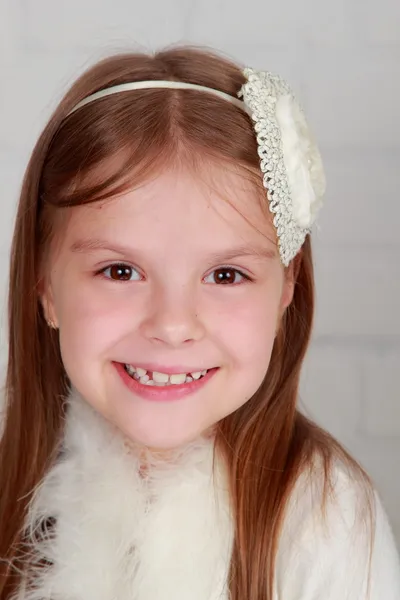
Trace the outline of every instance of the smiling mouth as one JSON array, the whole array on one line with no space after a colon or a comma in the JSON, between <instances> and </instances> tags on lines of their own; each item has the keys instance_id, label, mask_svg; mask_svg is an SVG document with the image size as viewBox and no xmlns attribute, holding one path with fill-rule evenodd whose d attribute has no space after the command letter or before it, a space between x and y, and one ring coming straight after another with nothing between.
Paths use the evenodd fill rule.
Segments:
<instances>
[{"instance_id":1,"label":"smiling mouth","mask_svg":"<svg viewBox=\"0 0 400 600\"><path fill-rule=\"evenodd\" d=\"M202 379L211 369L178 374L170 374L153 371L148 371L142 368L132 366L128 364L124 364L124 368L128 375L132 378L144 385L150 386L167 387L167 386L180 385Z\"/></svg>"}]
</instances>

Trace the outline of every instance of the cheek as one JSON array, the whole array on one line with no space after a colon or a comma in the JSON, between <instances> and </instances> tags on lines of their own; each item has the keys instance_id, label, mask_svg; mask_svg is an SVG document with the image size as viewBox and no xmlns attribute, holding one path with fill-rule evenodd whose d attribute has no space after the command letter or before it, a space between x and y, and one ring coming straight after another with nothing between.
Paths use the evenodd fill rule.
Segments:
<instances>
[{"instance_id":1,"label":"cheek","mask_svg":"<svg viewBox=\"0 0 400 600\"><path fill-rule=\"evenodd\" d=\"M228 367L227 378L229 393L218 395L219 411L219 418L230 414L245 404L256 393L263 381L268 370L275 338L276 324L279 311L279 298L264 295L256 301L246 302L241 306L231 307L219 324L218 337L223 347L223 353L227 360Z\"/></svg>"},{"instance_id":2,"label":"cheek","mask_svg":"<svg viewBox=\"0 0 400 600\"><path fill-rule=\"evenodd\" d=\"M60 291L59 297L58 310L60 324L60 342L62 352L82 357L84 360L99 354L114 346L124 333L135 327L134 316L137 312L131 302L121 301L120 290L116 290L109 293L99 293L98 286L79 284Z\"/></svg>"},{"instance_id":3,"label":"cheek","mask_svg":"<svg viewBox=\"0 0 400 600\"><path fill-rule=\"evenodd\" d=\"M238 368L255 369L259 371L267 368L274 340L279 311L279 296L275 293L260 293L251 297L245 297L242 301L229 305L229 310L225 310L223 315L216 327L219 333L219 339L223 341L227 353L231 355Z\"/></svg>"}]
</instances>

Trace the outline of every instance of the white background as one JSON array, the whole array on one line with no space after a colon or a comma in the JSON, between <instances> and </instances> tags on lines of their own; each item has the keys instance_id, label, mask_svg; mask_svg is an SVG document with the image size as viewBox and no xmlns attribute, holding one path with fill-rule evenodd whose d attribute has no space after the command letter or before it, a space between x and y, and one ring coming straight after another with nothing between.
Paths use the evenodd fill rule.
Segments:
<instances>
[{"instance_id":1,"label":"white background","mask_svg":"<svg viewBox=\"0 0 400 600\"><path fill-rule=\"evenodd\" d=\"M399 233L400 215L399 174L400 140L400 0L197 0L67 0L0 0L0 246L2 331L1 364L6 362L5 323L9 249L21 175L35 140L51 111L73 78L94 61L110 52L129 49L154 50L164 45L185 42L210 45L251 66L279 72L291 82L306 109L324 156L329 184L326 203L315 238L318 306L314 340L305 368L302 385L302 406L345 444L370 472L380 492L400 542L400 315L400 250Z\"/></svg>"}]
</instances>

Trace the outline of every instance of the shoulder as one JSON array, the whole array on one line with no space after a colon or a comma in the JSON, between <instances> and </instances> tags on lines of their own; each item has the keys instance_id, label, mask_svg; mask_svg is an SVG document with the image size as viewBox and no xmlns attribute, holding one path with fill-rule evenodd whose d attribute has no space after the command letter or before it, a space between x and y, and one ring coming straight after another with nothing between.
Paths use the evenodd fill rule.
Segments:
<instances>
[{"instance_id":1,"label":"shoulder","mask_svg":"<svg viewBox=\"0 0 400 600\"><path fill-rule=\"evenodd\" d=\"M330 475L325 478L322 462L316 460L310 473L300 475L289 501L278 547L275 580L275 600L348 600L400 600L400 563L392 531L382 502L376 490L354 470L337 461L333 463Z\"/></svg>"}]
</instances>

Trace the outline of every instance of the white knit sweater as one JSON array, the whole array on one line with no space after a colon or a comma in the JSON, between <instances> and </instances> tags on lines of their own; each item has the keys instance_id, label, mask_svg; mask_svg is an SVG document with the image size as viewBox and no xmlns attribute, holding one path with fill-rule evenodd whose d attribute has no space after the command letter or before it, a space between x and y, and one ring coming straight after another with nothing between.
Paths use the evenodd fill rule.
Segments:
<instances>
[{"instance_id":1,"label":"white knit sweater","mask_svg":"<svg viewBox=\"0 0 400 600\"><path fill-rule=\"evenodd\" d=\"M227 581L233 534L226 483L222 466L217 464L216 477L212 477L212 441L200 440L188 446L172 463L153 465L144 476L140 474L138 457L128 450L120 434L75 394L71 395L65 435L65 454L52 469L36 492L26 526L37 528L37 523L51 516L57 519L56 537L36 539L31 554L51 561L54 566L24 582L16 597L23 600L229 600ZM290 501L279 548L276 567L274 600L367 600L368 545L371 529L353 525L359 505L357 487L341 467L337 465L335 473L337 501L329 503L325 528L318 510L321 492L318 478L313 483L301 477ZM376 525L374 551L372 556L369 600L400 600L400 565L392 534L380 500L376 495Z\"/></svg>"}]
</instances>

